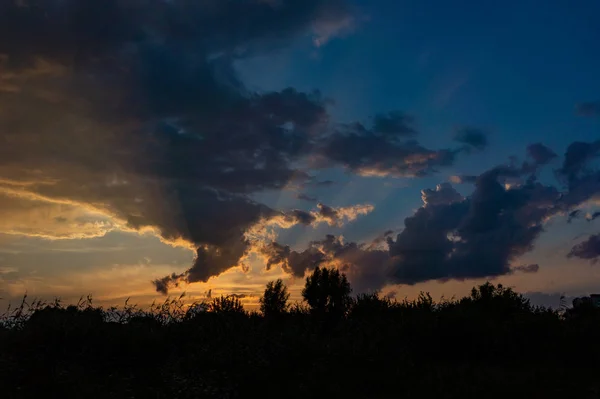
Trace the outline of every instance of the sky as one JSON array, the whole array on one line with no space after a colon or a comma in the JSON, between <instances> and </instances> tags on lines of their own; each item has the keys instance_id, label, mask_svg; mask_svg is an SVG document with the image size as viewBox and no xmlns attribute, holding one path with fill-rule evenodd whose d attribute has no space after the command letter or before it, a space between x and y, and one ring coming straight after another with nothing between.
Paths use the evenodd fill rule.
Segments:
<instances>
[{"instance_id":1,"label":"sky","mask_svg":"<svg viewBox=\"0 0 600 399\"><path fill-rule=\"evenodd\" d=\"M307 273L317 265L340 268L348 277L356 293L377 291L399 299L427 291L435 298L466 295L473 286L491 280L527 294L535 303L558 306L561 294L571 297L600 291L600 213L600 65L599 2L480 1L326 0L88 0L0 0L0 299L6 303L24 296L72 301L90 293L99 304L120 305L127 299L143 305L185 292L188 300L202 300L219 295L237 295L249 309L255 307L266 282L282 277L297 301Z\"/></svg>"}]
</instances>

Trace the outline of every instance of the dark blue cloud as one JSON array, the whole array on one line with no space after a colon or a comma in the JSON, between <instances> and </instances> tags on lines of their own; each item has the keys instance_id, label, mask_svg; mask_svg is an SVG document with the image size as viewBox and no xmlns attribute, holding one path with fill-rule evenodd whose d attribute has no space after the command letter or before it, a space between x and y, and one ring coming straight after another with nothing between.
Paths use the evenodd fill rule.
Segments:
<instances>
[{"instance_id":1,"label":"dark blue cloud","mask_svg":"<svg viewBox=\"0 0 600 399\"><path fill-rule=\"evenodd\" d=\"M376 115L373 119L373 132L385 136L397 137L408 136L413 136L417 134L417 130L414 126L415 122L414 118L399 111L395 111L387 114Z\"/></svg>"},{"instance_id":2,"label":"dark blue cloud","mask_svg":"<svg viewBox=\"0 0 600 399\"><path fill-rule=\"evenodd\" d=\"M574 246L570 251L567 256L571 258L574 257L591 261L591 262L596 263L600 257L600 234L595 234L590 236L582 242Z\"/></svg>"},{"instance_id":3,"label":"dark blue cloud","mask_svg":"<svg viewBox=\"0 0 600 399\"><path fill-rule=\"evenodd\" d=\"M577 184L563 192L553 186L540 183L535 176L538 166L526 162L519 166L514 163L495 167L474 178L475 190L470 196L463 197L447 183L439 186L434 190L422 190L424 205L404 220L404 228L395 238L388 235L382 249L380 239L376 245L346 242L329 235L323 240L313 242L306 251L299 252L289 251L284 254L298 258L321 251L321 263L333 262L345 270L353 283L362 290L378 289L387 284L412 284L432 280L446 281L451 279L488 278L520 272L533 273L539 270L538 264L513 266L514 262L533 249L537 239L543 231L546 221L553 216L568 214L571 218L580 213L576 208L593 196L600 193L600 186L590 186L580 181L586 188L583 192ZM593 236L571 250L570 256L596 260L600 255L599 236ZM584 159L579 162L577 168L584 168L591 152L583 151ZM567 150L570 161L564 160L568 165L573 163L573 146ZM542 164L550 158L547 153L537 159L536 163ZM280 253L276 263L286 263L285 257ZM577 144L574 148L593 147L595 143L586 143L585 147ZM586 168L588 176L595 176L595 172ZM506 184L507 179L513 183Z\"/></svg>"},{"instance_id":4,"label":"dark blue cloud","mask_svg":"<svg viewBox=\"0 0 600 399\"><path fill-rule=\"evenodd\" d=\"M544 145L540 143L536 143L528 146L527 149L527 153L532 160L538 165L543 165L548 163L554 159L557 158L557 154L553 151Z\"/></svg>"},{"instance_id":5,"label":"dark blue cloud","mask_svg":"<svg viewBox=\"0 0 600 399\"><path fill-rule=\"evenodd\" d=\"M358 123L354 123L336 127L333 132L325 137L317 153L325 163L341 164L351 171L358 174L368 176L423 177L437 172L440 168L447 167L453 164L460 149L446 149L432 150L421 145L418 141L406 137L403 129L413 129L409 127L402 128L397 126L388 130L376 125L370 128ZM394 124L405 123L404 119L395 118Z\"/></svg>"},{"instance_id":6,"label":"dark blue cloud","mask_svg":"<svg viewBox=\"0 0 600 399\"><path fill-rule=\"evenodd\" d=\"M455 131L454 140L465 145L468 148L472 148L477 150L481 150L485 149L488 145L488 137L486 132L481 129L473 127L461 127Z\"/></svg>"}]
</instances>

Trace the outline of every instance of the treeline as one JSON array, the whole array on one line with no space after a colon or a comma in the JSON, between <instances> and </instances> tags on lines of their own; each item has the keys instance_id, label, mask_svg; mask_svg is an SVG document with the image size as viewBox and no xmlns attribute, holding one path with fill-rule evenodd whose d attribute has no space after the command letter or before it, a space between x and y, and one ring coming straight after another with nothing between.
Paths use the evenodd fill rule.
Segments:
<instances>
[{"instance_id":1,"label":"treeline","mask_svg":"<svg viewBox=\"0 0 600 399\"><path fill-rule=\"evenodd\" d=\"M66 307L59 304L25 303L7 314L0 329L0 397L15 398L39 397L185 398L476 398L524 397L531 398L600 398L600 310L587 300L570 309L554 310L532 306L527 299L509 288L488 283L474 288L468 297L436 302L425 292L414 300L397 301L375 294L353 295L346 277L336 269L318 268L306 280L302 303L289 306L289 292L281 280L269 282L260 301L260 312L246 312L238 298L225 296L184 307L183 298L171 299L145 310L131 305L106 309L93 306L91 299Z\"/></svg>"}]
</instances>

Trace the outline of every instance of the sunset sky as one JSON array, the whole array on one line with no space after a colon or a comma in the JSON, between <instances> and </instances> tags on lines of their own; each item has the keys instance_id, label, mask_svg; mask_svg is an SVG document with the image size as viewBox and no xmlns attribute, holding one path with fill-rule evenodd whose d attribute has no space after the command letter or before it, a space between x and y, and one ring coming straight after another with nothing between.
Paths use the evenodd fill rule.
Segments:
<instances>
[{"instance_id":1,"label":"sunset sky","mask_svg":"<svg viewBox=\"0 0 600 399\"><path fill-rule=\"evenodd\" d=\"M297 301L306 273L317 265L337 267L347 273L355 293L377 291L402 299L428 290L434 298L465 295L472 286L491 279L528 294L537 302L557 306L560 294L571 296L600 292L600 235L600 183L600 3L592 0L567 1L267 0L0 0L0 305L24 296L71 301L91 293L99 304L122 304L127 297L141 305L186 292L190 299L201 300L209 295L236 294L252 309L267 281L282 277Z\"/></svg>"}]
</instances>

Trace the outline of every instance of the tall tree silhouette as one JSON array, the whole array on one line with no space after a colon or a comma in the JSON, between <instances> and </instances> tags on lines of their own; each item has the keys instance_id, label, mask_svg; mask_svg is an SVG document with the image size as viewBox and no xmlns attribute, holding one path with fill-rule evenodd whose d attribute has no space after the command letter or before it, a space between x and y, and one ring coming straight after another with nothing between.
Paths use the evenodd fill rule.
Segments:
<instances>
[{"instance_id":1,"label":"tall tree silhouette","mask_svg":"<svg viewBox=\"0 0 600 399\"><path fill-rule=\"evenodd\" d=\"M305 286L302 292L303 297L310 307L311 313L321 316L327 314L327 315L339 317L344 315L351 301L350 294L352 290L345 274L341 273L336 269L323 268L317 267L311 275L307 277Z\"/></svg>"},{"instance_id":2,"label":"tall tree silhouette","mask_svg":"<svg viewBox=\"0 0 600 399\"><path fill-rule=\"evenodd\" d=\"M289 295L287 288L281 279L277 279L276 281L271 281L267 283L263 296L260 299L260 311L267 317L271 317L283 314L287 311Z\"/></svg>"}]
</instances>

